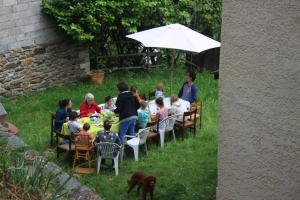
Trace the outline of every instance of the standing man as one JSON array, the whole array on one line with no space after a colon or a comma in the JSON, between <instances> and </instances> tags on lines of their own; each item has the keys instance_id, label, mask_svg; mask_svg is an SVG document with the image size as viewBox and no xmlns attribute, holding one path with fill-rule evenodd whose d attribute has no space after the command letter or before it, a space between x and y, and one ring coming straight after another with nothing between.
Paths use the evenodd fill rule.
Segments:
<instances>
[{"instance_id":1,"label":"standing man","mask_svg":"<svg viewBox=\"0 0 300 200\"><path fill-rule=\"evenodd\" d=\"M128 131L129 135L134 135L135 133L135 125L138 118L138 115L137 110L139 109L140 105L137 99L133 94L131 91L127 91L129 90L127 84L123 82L120 82L117 86L118 89L120 93L119 94L117 98L116 105L116 109L113 111L117 114L119 114L119 135L121 142L122 146L124 144L125 136Z\"/></svg>"},{"instance_id":2,"label":"standing man","mask_svg":"<svg viewBox=\"0 0 300 200\"><path fill-rule=\"evenodd\" d=\"M190 72L187 74L186 81L180 90L179 95L178 93L179 98L183 99L184 100L191 102L189 103L194 103L196 102L197 94L197 89L194 83L194 81L196 78L196 74L192 72Z\"/></svg>"}]
</instances>

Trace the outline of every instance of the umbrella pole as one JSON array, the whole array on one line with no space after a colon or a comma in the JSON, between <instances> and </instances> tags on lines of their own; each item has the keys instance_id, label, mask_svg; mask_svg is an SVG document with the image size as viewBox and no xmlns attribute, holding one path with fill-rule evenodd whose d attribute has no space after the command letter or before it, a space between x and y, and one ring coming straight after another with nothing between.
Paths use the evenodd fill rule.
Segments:
<instances>
[{"instance_id":1,"label":"umbrella pole","mask_svg":"<svg viewBox=\"0 0 300 200\"><path fill-rule=\"evenodd\" d=\"M176 51L175 49L172 50L171 61L171 67L170 82L170 95L172 95L173 91L173 80L174 66L175 61Z\"/></svg>"}]
</instances>

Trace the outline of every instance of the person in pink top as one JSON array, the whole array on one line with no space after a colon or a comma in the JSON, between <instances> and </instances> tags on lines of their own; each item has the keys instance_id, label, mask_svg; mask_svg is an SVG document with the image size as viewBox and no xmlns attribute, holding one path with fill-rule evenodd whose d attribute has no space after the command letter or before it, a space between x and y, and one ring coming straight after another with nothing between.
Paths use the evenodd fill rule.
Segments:
<instances>
[{"instance_id":1,"label":"person in pink top","mask_svg":"<svg viewBox=\"0 0 300 200\"><path fill-rule=\"evenodd\" d=\"M92 138L93 140L93 135L88 132L90 128L90 125L87 123L86 122L83 126L82 130L79 133L79 143L82 144L87 144L91 143Z\"/></svg>"},{"instance_id":2,"label":"person in pink top","mask_svg":"<svg viewBox=\"0 0 300 200\"><path fill-rule=\"evenodd\" d=\"M164 107L164 104L163 99L164 98L160 97L156 99L155 102L158 108L158 110L156 114L156 119L160 121L161 121L167 118L168 116L168 109Z\"/></svg>"}]
</instances>

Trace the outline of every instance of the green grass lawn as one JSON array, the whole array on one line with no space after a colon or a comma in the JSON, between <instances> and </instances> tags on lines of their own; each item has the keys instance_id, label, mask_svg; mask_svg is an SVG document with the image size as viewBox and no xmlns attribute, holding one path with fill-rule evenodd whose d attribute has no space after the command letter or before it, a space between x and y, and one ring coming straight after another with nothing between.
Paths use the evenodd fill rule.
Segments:
<instances>
[{"instance_id":1,"label":"green grass lawn","mask_svg":"<svg viewBox=\"0 0 300 200\"><path fill-rule=\"evenodd\" d=\"M217 126L218 106L218 82L214 80L210 74L205 73L198 74L196 82L199 92L199 98L204 102L203 115L203 125L202 129L197 131L196 137L190 136L183 141L177 140L177 143L171 142L166 142L166 146L163 150L151 144L149 150L147 157L143 152L138 162L133 161L133 155L128 155L124 160L123 165L119 172L119 176L116 177L113 170L106 170L97 175L83 176L79 177L81 182L96 190L102 197L108 200L135 199L139 199L135 191L127 195L127 180L134 171L141 171L156 176L158 180L155 192L155 199L169 199L206 200L215 199L216 186L217 182L217 136L218 130ZM58 99L69 98L73 100L73 108L77 109L82 102L86 92L90 92L94 94L98 103L104 102L104 97L108 95L117 96L116 83L122 80L127 82L129 86L136 85L141 93L147 93L154 90L157 82L162 81L165 86L165 94L169 96L169 71L165 71L137 72L117 72L108 74L104 84L100 86L92 85L88 83L82 83L49 89L45 91L31 93L12 101L4 99L3 103L9 114L9 120L17 126L20 130L19 136L28 144L33 148L41 152L51 160L57 163L71 173L71 171L63 157L57 161L54 152L49 146L50 120L50 114L56 112ZM178 92L185 78L185 74L183 70L177 70L174 77L174 91Z\"/></svg>"}]
</instances>

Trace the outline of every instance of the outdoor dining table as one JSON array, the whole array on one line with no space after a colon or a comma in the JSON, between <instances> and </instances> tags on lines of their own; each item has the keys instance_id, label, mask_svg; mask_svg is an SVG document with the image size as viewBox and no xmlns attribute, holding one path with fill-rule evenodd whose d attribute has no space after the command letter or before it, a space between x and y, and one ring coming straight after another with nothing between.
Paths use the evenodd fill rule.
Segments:
<instances>
[{"instance_id":1,"label":"outdoor dining table","mask_svg":"<svg viewBox=\"0 0 300 200\"><path fill-rule=\"evenodd\" d=\"M152 100L148 102L148 111L149 111L151 115L156 115L158 107L156 106L155 101L156 100ZM182 99L179 99L179 100L181 104L181 107L184 109L182 110L189 111L191 106L190 104L191 103L187 101ZM168 110L171 106L170 97L166 97L162 100L164 101L164 105Z\"/></svg>"}]
</instances>

